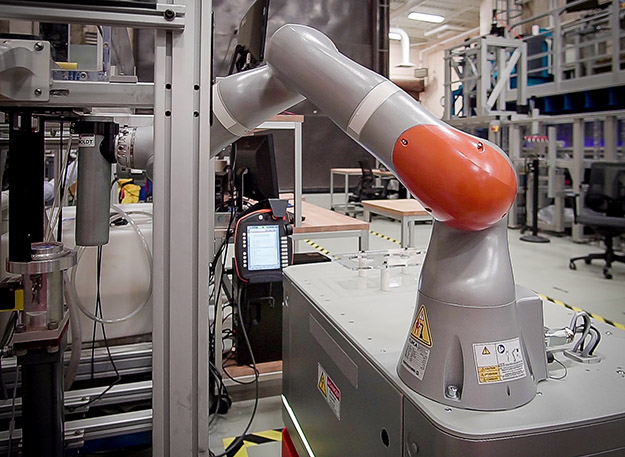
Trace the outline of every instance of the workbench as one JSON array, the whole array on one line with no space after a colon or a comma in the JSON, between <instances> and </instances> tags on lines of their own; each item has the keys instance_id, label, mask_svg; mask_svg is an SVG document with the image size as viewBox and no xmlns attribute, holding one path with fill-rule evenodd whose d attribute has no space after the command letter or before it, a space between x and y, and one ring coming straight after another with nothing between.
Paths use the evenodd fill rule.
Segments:
<instances>
[{"instance_id":1,"label":"workbench","mask_svg":"<svg viewBox=\"0 0 625 457\"><path fill-rule=\"evenodd\" d=\"M415 222L420 221L430 221L432 217L416 199L395 199L393 200L366 200L361 202L364 212L364 217L365 221L370 222L371 218L371 214L379 214L390 218L399 220L401 223L401 247L414 247L414 238L413 233Z\"/></svg>"}]
</instances>

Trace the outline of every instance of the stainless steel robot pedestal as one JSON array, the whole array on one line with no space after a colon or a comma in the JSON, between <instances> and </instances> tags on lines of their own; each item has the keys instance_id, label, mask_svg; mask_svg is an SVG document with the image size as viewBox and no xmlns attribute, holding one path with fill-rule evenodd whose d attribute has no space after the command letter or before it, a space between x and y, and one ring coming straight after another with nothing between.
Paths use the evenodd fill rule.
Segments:
<instances>
[{"instance_id":1,"label":"stainless steel robot pedestal","mask_svg":"<svg viewBox=\"0 0 625 457\"><path fill-rule=\"evenodd\" d=\"M383 292L379 287L379 275L373 270L364 277L335 263L289 267L285 272L285 287L283 357L283 384L284 420L300 456L335 457L350 455L379 457L454 456L519 456L556 454L564 456L597 455L625 455L625 332L600 322L592 323L601 332L602 340L597 350L602 360L594 365L572 361L559 351L555 357L567 367L567 375L561 380L552 379L564 375L564 371L556 362L549 365L550 378L538 384L536 397L524 406L505 411L478 411L455 408L432 401L414 392L399 379L396 368L413 315L419 271L414 267L409 275L395 271L391 289ZM545 326L562 327L570 321L573 312L547 301L544 305ZM518 286L516 296L524 296L528 291Z\"/></svg>"}]
</instances>

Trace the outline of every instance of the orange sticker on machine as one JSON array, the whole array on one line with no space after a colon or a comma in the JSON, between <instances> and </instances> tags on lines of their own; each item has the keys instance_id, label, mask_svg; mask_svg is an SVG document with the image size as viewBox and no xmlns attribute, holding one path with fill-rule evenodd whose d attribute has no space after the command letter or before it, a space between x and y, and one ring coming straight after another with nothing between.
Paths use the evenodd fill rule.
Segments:
<instances>
[{"instance_id":1,"label":"orange sticker on machine","mask_svg":"<svg viewBox=\"0 0 625 457\"><path fill-rule=\"evenodd\" d=\"M425 305L421 305L411 331L411 336L417 341L431 348L433 344L432 341L432 336L430 330Z\"/></svg>"}]
</instances>

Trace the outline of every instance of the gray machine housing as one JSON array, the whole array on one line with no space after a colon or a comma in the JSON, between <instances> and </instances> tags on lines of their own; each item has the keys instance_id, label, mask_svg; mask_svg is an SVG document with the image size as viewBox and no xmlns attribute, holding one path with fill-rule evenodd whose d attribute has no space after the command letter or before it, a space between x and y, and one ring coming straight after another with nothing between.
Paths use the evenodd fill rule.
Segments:
<instances>
[{"instance_id":1,"label":"gray machine housing","mask_svg":"<svg viewBox=\"0 0 625 457\"><path fill-rule=\"evenodd\" d=\"M533 400L520 407L503 411L480 411L449 406L416 393L399 378L396 368L401 357L406 325L414 314L418 271L407 275L394 273L402 285L385 292L380 290L375 271L368 272L366 279L334 262L327 264L295 266L285 269L285 295L283 329L283 395L285 424L300 456L336 457L350 455L383 457L450 456L487 456L567 455L625 455L625 379L623 369L625 362L625 332L599 322L592 323L602 332L601 363L591 365L575 362L559 354L555 356L568 368L568 374L561 380L549 378L539 383ZM567 325L573 312L555 304L544 302L545 325L553 327ZM321 394L319 372L330 378L340 393L339 406L333 405ZM515 294L519 305L536 294L517 285ZM563 370L555 363L549 366L553 378L562 376Z\"/></svg>"},{"instance_id":2,"label":"gray machine housing","mask_svg":"<svg viewBox=\"0 0 625 457\"><path fill-rule=\"evenodd\" d=\"M427 318L428 339L419 341L410 330L406 339L402 358L397 368L399 376L409 387L433 400L456 407L483 410L505 410L525 404L535 397L537 383L547 377L542 302L535 294L519 294L515 289L507 237L507 220L502 219L497 225L481 231L471 232L456 229L435 221L426 257L422 268L416 306L411 328L414 329L419 315ZM487 360L497 358L497 347L505 349L501 342L510 342L516 346L515 360L503 365L479 369L476 352L491 350ZM493 372L502 379L487 378Z\"/></svg>"}]
</instances>

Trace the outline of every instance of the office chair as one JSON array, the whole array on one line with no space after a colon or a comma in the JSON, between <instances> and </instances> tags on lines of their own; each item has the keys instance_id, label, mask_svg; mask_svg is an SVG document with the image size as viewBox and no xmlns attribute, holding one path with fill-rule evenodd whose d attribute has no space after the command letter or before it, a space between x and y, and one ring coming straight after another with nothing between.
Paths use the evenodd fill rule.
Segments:
<instances>
[{"instance_id":1,"label":"office chair","mask_svg":"<svg viewBox=\"0 0 625 457\"><path fill-rule=\"evenodd\" d=\"M385 199L385 189L382 187L377 187L374 185L375 181L375 176L372 170L369 160L364 159L359 161L359 164L361 168L362 174L353 195L349 199L350 202L359 202L365 200Z\"/></svg>"},{"instance_id":2,"label":"office chair","mask_svg":"<svg viewBox=\"0 0 625 457\"><path fill-rule=\"evenodd\" d=\"M587 264L591 264L592 260L599 259L606 261L602 272L607 279L611 279L610 267L613 262L620 262L625 263L625 256L614 253L613 238L625 234L625 163L616 163L598 162L591 165L588 189L583 200L579 201L583 203L579 211L575 211L575 221L580 224L588 226L601 236L606 246L605 253L592 253L586 256L571 258L569 265L570 269L576 269L575 261L582 260Z\"/></svg>"}]
</instances>

